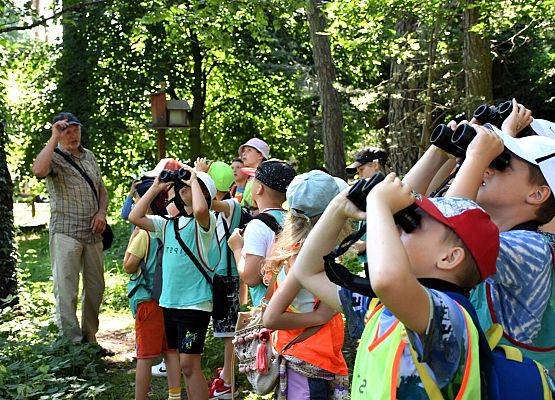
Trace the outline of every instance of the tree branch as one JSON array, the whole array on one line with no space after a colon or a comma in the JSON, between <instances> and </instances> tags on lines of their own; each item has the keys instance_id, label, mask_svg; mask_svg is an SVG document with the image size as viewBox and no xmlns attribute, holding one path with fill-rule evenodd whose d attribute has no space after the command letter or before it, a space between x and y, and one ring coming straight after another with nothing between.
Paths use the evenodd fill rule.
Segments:
<instances>
[{"instance_id":1,"label":"tree branch","mask_svg":"<svg viewBox=\"0 0 555 400\"><path fill-rule=\"evenodd\" d=\"M227 98L221 101L205 112L205 117L207 117L216 111L220 109L224 106L230 103L235 100L237 100L234 98Z\"/></svg>"},{"instance_id":2,"label":"tree branch","mask_svg":"<svg viewBox=\"0 0 555 400\"><path fill-rule=\"evenodd\" d=\"M93 0L91 1L78 3L61 9L50 16L41 18L29 24L22 25L16 26L0 27L0 34L15 31L19 31L31 29L38 26L45 25L49 21L58 17L66 13L75 11L79 11L89 6L95 5L102 4L107 2L107 0Z\"/></svg>"}]
</instances>

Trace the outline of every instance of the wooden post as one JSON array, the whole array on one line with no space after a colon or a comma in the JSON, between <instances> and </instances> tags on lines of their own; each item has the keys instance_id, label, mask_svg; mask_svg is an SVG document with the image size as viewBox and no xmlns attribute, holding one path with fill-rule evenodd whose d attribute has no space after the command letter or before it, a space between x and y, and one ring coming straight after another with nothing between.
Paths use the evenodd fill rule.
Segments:
<instances>
[{"instance_id":1,"label":"wooden post","mask_svg":"<svg viewBox=\"0 0 555 400\"><path fill-rule=\"evenodd\" d=\"M157 93L150 94L151 101L152 121L153 119L152 127L156 129L157 133L157 150L158 160L165 158L166 150L166 145L165 128L168 124L166 95L164 92L164 85L162 85L162 91Z\"/></svg>"},{"instance_id":2,"label":"wooden post","mask_svg":"<svg viewBox=\"0 0 555 400\"><path fill-rule=\"evenodd\" d=\"M166 135L165 137L166 130L164 129L157 129L157 143L158 161L159 161L164 158L165 158L166 150Z\"/></svg>"}]
</instances>

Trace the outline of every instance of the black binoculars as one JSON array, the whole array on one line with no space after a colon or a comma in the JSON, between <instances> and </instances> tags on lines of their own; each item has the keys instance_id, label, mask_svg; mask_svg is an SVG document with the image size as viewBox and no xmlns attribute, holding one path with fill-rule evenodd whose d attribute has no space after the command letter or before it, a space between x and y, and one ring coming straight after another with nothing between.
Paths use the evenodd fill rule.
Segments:
<instances>
[{"instance_id":1,"label":"black binoculars","mask_svg":"<svg viewBox=\"0 0 555 400\"><path fill-rule=\"evenodd\" d=\"M430 143L440 148L450 154L456 157L464 157L467 149L470 143L477 134L475 129L471 126L467 124L459 125L455 131L454 131L445 124L440 124L435 128L430 137ZM503 170L508 166L510 159L510 153L505 149L501 154L492 161L491 166L499 171Z\"/></svg>"},{"instance_id":2,"label":"black binoculars","mask_svg":"<svg viewBox=\"0 0 555 400\"><path fill-rule=\"evenodd\" d=\"M489 106L485 104L480 105L474 112L473 116L479 123L483 125L489 123L496 126L500 128L504 120L509 116L512 111L512 101L506 101L501 103L496 106Z\"/></svg>"},{"instance_id":3,"label":"black binoculars","mask_svg":"<svg viewBox=\"0 0 555 400\"><path fill-rule=\"evenodd\" d=\"M385 175L381 172L377 172L372 178L359 180L352 186L347 195L347 198L357 206L361 211L366 211L366 199L371 190L379 183L385 179ZM419 226L421 217L416 212L417 206L414 204L400 211L394 215L394 220L396 224L402 228L405 232L410 233Z\"/></svg>"},{"instance_id":4,"label":"black binoculars","mask_svg":"<svg viewBox=\"0 0 555 400\"><path fill-rule=\"evenodd\" d=\"M187 180L191 178L191 172L183 167L178 170L164 170L159 174L160 181L167 183L172 182L175 184L180 183Z\"/></svg>"}]
</instances>

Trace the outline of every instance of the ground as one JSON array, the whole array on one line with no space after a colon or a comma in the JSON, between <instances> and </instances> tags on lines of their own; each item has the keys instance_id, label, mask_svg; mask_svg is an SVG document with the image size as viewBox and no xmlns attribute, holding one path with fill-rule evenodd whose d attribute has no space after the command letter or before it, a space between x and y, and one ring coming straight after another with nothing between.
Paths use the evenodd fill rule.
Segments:
<instances>
[{"instance_id":1,"label":"ground","mask_svg":"<svg viewBox=\"0 0 555 400\"><path fill-rule=\"evenodd\" d=\"M45 220L44 213L48 212L47 208L40 207L35 218L29 218L29 209L24 206L16 206L16 221L24 228L18 230L17 242L19 255L20 306L13 310L7 310L0 314L0 399L48 399L57 398L66 399L87 398L103 400L124 400L133 398L134 388L134 344L133 319L129 311L125 285L128 278L123 270L121 261L126 247L130 231L128 223L117 218L111 218L116 238L113 247L106 252L105 263L106 289L100 319L99 344L116 352L115 356L103 359L97 356L96 349L88 345L73 346L58 337L57 330L52 322L53 300L51 274L48 250L48 230L41 227L34 229L32 225L41 225ZM222 362L223 344L208 334L203 364L207 378ZM165 378L153 378L151 400L164 399L168 395ZM241 393L238 398L258 398L248 392L244 377L240 378Z\"/></svg>"}]
</instances>

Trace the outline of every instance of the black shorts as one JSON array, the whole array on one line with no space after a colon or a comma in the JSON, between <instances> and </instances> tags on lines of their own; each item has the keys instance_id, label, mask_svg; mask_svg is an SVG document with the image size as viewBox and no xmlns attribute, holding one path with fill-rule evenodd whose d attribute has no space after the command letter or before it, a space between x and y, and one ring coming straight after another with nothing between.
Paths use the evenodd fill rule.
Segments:
<instances>
[{"instance_id":1,"label":"black shorts","mask_svg":"<svg viewBox=\"0 0 555 400\"><path fill-rule=\"evenodd\" d=\"M165 329L167 341L168 349L177 349L179 353L188 354L203 354L205 338L209 323L211 313L198 310L183 309L163 308Z\"/></svg>"}]
</instances>

